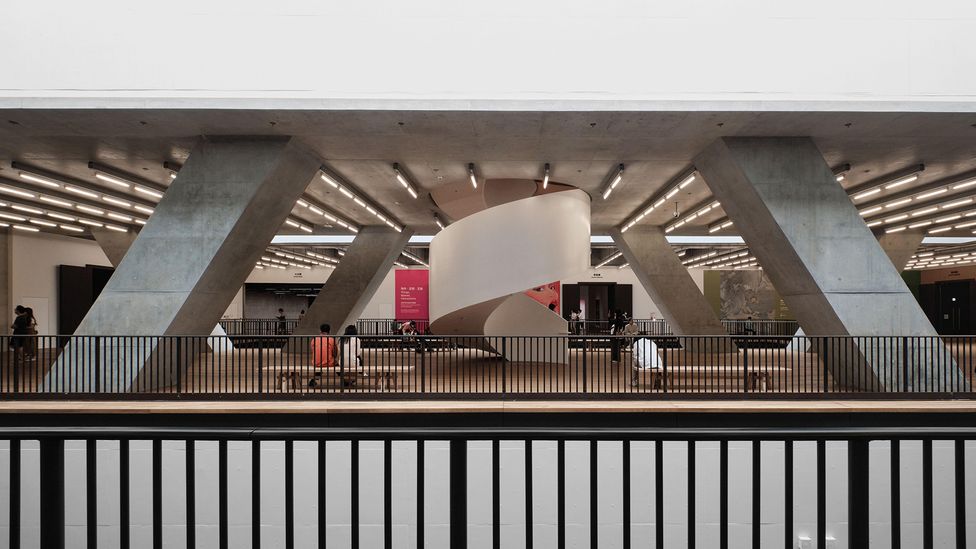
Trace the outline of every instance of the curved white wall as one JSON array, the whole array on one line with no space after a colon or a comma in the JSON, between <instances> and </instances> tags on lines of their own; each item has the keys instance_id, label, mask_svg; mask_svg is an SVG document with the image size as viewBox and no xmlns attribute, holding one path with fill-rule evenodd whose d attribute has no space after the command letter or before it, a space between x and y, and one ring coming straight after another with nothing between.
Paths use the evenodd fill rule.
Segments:
<instances>
[{"instance_id":1,"label":"curved white wall","mask_svg":"<svg viewBox=\"0 0 976 549\"><path fill-rule=\"evenodd\" d=\"M432 322L452 312L579 274L586 270L589 261L590 197L583 191L574 190L538 196L501 205L469 216L449 226L435 236L430 245L430 317Z\"/></svg>"},{"instance_id":2,"label":"curved white wall","mask_svg":"<svg viewBox=\"0 0 976 549\"><path fill-rule=\"evenodd\" d=\"M540 100L538 108L553 108L551 101L629 100L660 101L660 108L736 108L726 102L745 101L755 110L777 110L776 102L846 102L849 108L869 110L899 108L882 102L911 102L907 108L934 109L939 102L961 111L976 100L976 49L971 46L971 30L976 22L976 3L969 1L918 2L914 0L789 2L715 0L650 2L617 1L587 2L500 0L483 4L442 0L337 2L237 0L173 0L161 11L156 3L109 0L66 2L55 0L6 0L3 11L7 24L0 36L0 59L4 68L0 105L124 106L119 102L99 103L91 98L140 99L123 104L135 107L216 106L241 108L286 105L278 100L305 99L304 108L368 107L379 108L438 108L416 101L459 100L443 108L498 108L494 100ZM62 104L49 98L76 98Z\"/></svg>"},{"instance_id":3,"label":"curved white wall","mask_svg":"<svg viewBox=\"0 0 976 549\"><path fill-rule=\"evenodd\" d=\"M432 333L444 335L527 336L565 335L568 331L567 321L523 293L528 289L582 274L588 266L590 250L589 241L590 197L583 191L575 189L525 198L498 205L468 216L442 230L430 243L430 329ZM487 338L477 344L486 350L501 352L510 361L566 363L567 347L550 341L529 339L513 341L499 349L495 344L498 340Z\"/></svg>"}]
</instances>

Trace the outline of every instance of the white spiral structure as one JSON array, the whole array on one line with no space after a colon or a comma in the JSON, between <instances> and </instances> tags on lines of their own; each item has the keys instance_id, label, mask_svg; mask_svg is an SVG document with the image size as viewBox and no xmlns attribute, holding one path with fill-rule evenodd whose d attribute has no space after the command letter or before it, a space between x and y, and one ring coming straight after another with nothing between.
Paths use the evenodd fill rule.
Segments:
<instances>
[{"instance_id":1,"label":"white spiral structure","mask_svg":"<svg viewBox=\"0 0 976 549\"><path fill-rule=\"evenodd\" d=\"M581 190L571 189L519 198L474 213L450 225L435 236L430 245L430 304L431 332L440 335L534 335L538 336L565 335L568 331L567 322L559 315L524 294L529 289L583 274L590 262L590 196ZM527 350L525 345L494 349L489 338L484 345L486 349L503 353L509 359L518 361ZM549 350L545 360L549 362L565 362L565 349L556 356ZM491 181L486 181L485 192L489 192Z\"/></svg>"}]
</instances>

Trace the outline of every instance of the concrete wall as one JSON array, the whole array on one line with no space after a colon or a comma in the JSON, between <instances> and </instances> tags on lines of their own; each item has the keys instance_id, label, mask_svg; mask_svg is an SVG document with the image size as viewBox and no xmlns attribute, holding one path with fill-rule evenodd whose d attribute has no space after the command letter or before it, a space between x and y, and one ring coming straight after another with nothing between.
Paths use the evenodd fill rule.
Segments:
<instances>
[{"instance_id":1,"label":"concrete wall","mask_svg":"<svg viewBox=\"0 0 976 549\"><path fill-rule=\"evenodd\" d=\"M162 15L154 4L104 0L85 2L9 0L4 5L6 20L18 22L0 35L0 56L5 70L0 105L51 104L50 98L155 98L153 102L125 101L130 106L195 105L195 98L213 99L215 105L256 106L273 99L331 99L333 105L367 105L364 99L388 100L387 105L444 99L491 100L682 100L704 108L717 102L744 101L762 110L777 109L776 102L804 102L851 103L846 108L899 108L882 102L910 101L917 109L940 102L973 103L976 98L976 48L967 47L976 14L976 4L967 1L791 2L701 0L694 2L582 2L501 0L489 3L459 3L442 0L341 2L233 0L210 1L173 0ZM358 44L335 55L320 56L337 44ZM118 102L71 101L66 105L122 105ZM447 67L472 68L461 75ZM179 70L160 70L173 65L179 59Z\"/></svg>"},{"instance_id":2,"label":"concrete wall","mask_svg":"<svg viewBox=\"0 0 976 549\"><path fill-rule=\"evenodd\" d=\"M468 542L471 549L491 548L491 444L479 441L468 444ZM501 547L520 547L524 538L523 443L505 440L500 444L501 482ZM600 488L598 499L599 548L621 548L621 443L609 441L598 445ZM566 442L566 477L575 488L566 490L567 548L589 548L589 450L587 442ZM447 442L428 442L426 457L426 521L428 548L448 548L449 456ZM327 540L330 547L347 547L350 539L349 442L327 443ZM719 443L699 442L696 449L696 538L700 547L718 547ZM360 514L362 547L382 547L383 519L382 442L360 443ZM185 547L185 447L182 441L164 441L163 446L163 542L166 547ZM687 444L670 441L664 445L665 546L684 547L687 529ZM413 441L393 443L393 532L395 547L414 548L416 465ZM545 441L534 445L534 534L536 547L556 546L556 443ZM284 548L283 442L265 442L262 447L262 548ZM632 444L632 546L651 547L654 534L654 455L652 443L636 442ZM783 547L783 442L767 442L762 445L761 539L763 547ZM250 546L250 444L246 442L228 443L229 547ZM730 547L748 547L751 534L751 444L733 441L729 445ZM816 539L816 444L798 441L794 448L794 547L814 547L810 542L800 545L802 538ZM196 443L197 545L203 549L217 548L217 444L204 441ZM826 443L827 549L847 547L847 448L844 442ZM905 441L901 450L902 547L922 547L922 454L920 441ZM316 507L315 442L295 442L295 547L314 546ZM942 496L933 500L934 547L954 547L953 442L936 440L933 445L933 490ZM133 441L130 452L132 547L151 546L151 444L147 441ZM98 445L99 548L118 548L118 442L105 440ZM889 443L871 442L869 463L870 529L872 547L890 547ZM65 461L67 549L85 548L85 442L68 441ZM38 547L38 453L35 441L24 441L22 453L22 546ZM976 493L973 472L976 467L976 443L967 444L967 528L976 527ZM9 442L0 442L0 487L7 492ZM0 498L0 540L7 540L8 498Z\"/></svg>"},{"instance_id":3,"label":"concrete wall","mask_svg":"<svg viewBox=\"0 0 976 549\"><path fill-rule=\"evenodd\" d=\"M42 233L16 233L11 235L12 245L11 276L12 280L11 306L19 304L32 307L38 322L38 333L43 334L54 334L58 325L58 314L57 307L58 289L57 265L68 265L83 266L88 264L111 267L111 263L95 242L71 237ZM6 327L12 323L13 311L3 311Z\"/></svg>"}]
</instances>

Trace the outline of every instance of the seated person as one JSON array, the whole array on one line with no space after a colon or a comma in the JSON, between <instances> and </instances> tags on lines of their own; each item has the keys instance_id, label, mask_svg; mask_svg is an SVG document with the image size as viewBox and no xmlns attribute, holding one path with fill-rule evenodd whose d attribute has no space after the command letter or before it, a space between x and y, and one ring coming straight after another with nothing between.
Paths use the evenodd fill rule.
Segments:
<instances>
[{"instance_id":1,"label":"seated person","mask_svg":"<svg viewBox=\"0 0 976 549\"><path fill-rule=\"evenodd\" d=\"M638 382L638 374L640 370L653 370L657 371L661 370L661 363L656 345L650 338L639 338L633 343L632 350L632 364L633 372L631 386L637 386ZM658 376L655 386L661 382Z\"/></svg>"},{"instance_id":2,"label":"seated person","mask_svg":"<svg viewBox=\"0 0 976 549\"><path fill-rule=\"evenodd\" d=\"M337 347L335 339L330 335L331 327L328 323L320 325L320 332L319 336L312 338L310 346L311 358L311 363L312 367L317 369L334 368L338 365L336 359L337 353ZM309 387L314 387L316 384L316 379L309 380ZM321 377L321 372L316 372L315 377Z\"/></svg>"}]
</instances>

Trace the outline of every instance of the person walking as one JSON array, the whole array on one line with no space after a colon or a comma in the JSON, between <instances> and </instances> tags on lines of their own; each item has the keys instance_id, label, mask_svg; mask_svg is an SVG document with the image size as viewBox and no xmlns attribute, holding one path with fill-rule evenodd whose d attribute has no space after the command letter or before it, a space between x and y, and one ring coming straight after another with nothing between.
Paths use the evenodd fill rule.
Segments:
<instances>
[{"instance_id":1,"label":"person walking","mask_svg":"<svg viewBox=\"0 0 976 549\"><path fill-rule=\"evenodd\" d=\"M17 305L15 309L15 318L11 326L12 334L9 345L13 353L13 368L18 369L24 362L25 347L30 333L30 321L27 315L26 310L22 305Z\"/></svg>"},{"instance_id":2,"label":"person walking","mask_svg":"<svg viewBox=\"0 0 976 549\"><path fill-rule=\"evenodd\" d=\"M37 341L37 322L32 308L28 307L24 309L24 314L27 318L28 328L28 335L24 347L24 355L25 361L32 361L36 359Z\"/></svg>"},{"instance_id":3,"label":"person walking","mask_svg":"<svg viewBox=\"0 0 976 549\"><path fill-rule=\"evenodd\" d=\"M279 307L278 312L275 318L277 322L276 325L276 335L282 335L286 334L287 329L286 324L286 317L283 309Z\"/></svg>"}]
</instances>

